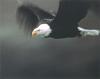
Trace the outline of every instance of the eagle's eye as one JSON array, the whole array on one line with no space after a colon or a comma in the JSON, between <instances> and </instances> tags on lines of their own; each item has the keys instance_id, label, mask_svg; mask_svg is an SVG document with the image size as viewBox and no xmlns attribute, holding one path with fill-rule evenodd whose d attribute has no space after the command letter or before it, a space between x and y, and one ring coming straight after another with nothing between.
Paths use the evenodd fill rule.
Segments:
<instances>
[{"instance_id":1,"label":"eagle's eye","mask_svg":"<svg viewBox=\"0 0 100 79\"><path fill-rule=\"evenodd\" d=\"M36 30L39 31L40 31L40 29Z\"/></svg>"}]
</instances>

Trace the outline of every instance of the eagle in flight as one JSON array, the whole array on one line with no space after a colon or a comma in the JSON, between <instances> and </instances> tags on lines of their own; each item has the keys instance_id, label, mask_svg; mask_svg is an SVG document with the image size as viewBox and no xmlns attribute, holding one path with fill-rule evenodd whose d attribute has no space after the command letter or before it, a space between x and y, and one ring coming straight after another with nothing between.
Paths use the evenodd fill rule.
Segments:
<instances>
[{"instance_id":1,"label":"eagle in flight","mask_svg":"<svg viewBox=\"0 0 100 79\"><path fill-rule=\"evenodd\" d=\"M91 36L96 36L100 35L100 30L94 29L85 29L79 26L79 22L86 16L89 9L92 5L91 4L89 1L77 0L60 0L59 3L59 5L57 13L52 12L48 12L33 4L29 3L24 3L17 7L16 15L17 21L20 25L21 26L23 26L24 30L29 32L30 33L32 37L36 37L37 36L49 38L49 37L57 39L64 38L79 37L84 36L82 37L90 35Z\"/></svg>"}]
</instances>

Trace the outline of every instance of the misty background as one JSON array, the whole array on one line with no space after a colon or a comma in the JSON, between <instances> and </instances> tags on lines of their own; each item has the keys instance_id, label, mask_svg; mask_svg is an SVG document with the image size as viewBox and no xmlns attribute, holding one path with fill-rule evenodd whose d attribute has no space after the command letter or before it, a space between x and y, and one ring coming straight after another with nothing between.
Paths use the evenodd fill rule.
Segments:
<instances>
[{"instance_id":1,"label":"misty background","mask_svg":"<svg viewBox=\"0 0 100 79\"><path fill-rule=\"evenodd\" d=\"M60 79L59 78L63 79L64 78L73 79L77 78L78 79L99 79L100 77L100 37L96 37L76 38L67 38L63 39L41 38L31 38L28 36L26 36L23 30L19 28L18 24L16 23L16 19L15 15L18 4L16 1L17 0L0 0L0 79L32 79L41 78L45 79L49 78L53 79L54 78ZM93 28L100 29L100 17L93 12L90 9L87 15L80 23L81 26L87 28ZM22 0L24 1L28 1L36 4L42 8L48 11L52 10L56 12L57 12L59 0Z\"/></svg>"}]
</instances>

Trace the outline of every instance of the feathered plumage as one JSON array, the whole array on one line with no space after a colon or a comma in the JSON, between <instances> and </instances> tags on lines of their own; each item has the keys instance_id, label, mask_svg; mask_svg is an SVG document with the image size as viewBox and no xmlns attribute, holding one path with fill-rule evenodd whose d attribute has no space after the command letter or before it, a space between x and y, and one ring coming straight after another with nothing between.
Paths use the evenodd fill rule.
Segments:
<instances>
[{"instance_id":1,"label":"feathered plumage","mask_svg":"<svg viewBox=\"0 0 100 79\"><path fill-rule=\"evenodd\" d=\"M50 36L54 38L60 38L71 37L80 36L80 32L77 28L79 25L78 24L81 20L82 19L86 16L89 6L87 2L83 1L79 1L75 0L77 1L70 0L72 1L68 0L61 0L59 4L59 8L56 16L54 20L52 21L50 27L51 25L51 29L53 29L53 31Z\"/></svg>"},{"instance_id":2,"label":"feathered plumage","mask_svg":"<svg viewBox=\"0 0 100 79\"><path fill-rule=\"evenodd\" d=\"M54 16L48 12L44 10L33 4L29 3L25 3L21 5L17 8L16 14L17 20L17 22L21 25L19 26L23 26L26 31L32 32L32 31L39 23L43 21L48 22L50 22L52 18L53 20Z\"/></svg>"},{"instance_id":3,"label":"feathered plumage","mask_svg":"<svg viewBox=\"0 0 100 79\"><path fill-rule=\"evenodd\" d=\"M57 38L57 39L60 38L72 37L81 36L82 34L89 35L99 35L99 33L100 31L94 30L88 30L81 28L83 29L77 28L79 27L79 23L86 15L88 11L88 10L91 6L91 2L87 1L79 0L60 0L59 5L58 11L56 15L54 16L51 14L36 6L37 5L29 4L23 4L17 8L17 22L18 20L19 24L24 25L25 29L29 31L34 35L34 34L45 35L45 33L48 34L48 37ZM41 25L42 24L44 25Z\"/></svg>"}]
</instances>

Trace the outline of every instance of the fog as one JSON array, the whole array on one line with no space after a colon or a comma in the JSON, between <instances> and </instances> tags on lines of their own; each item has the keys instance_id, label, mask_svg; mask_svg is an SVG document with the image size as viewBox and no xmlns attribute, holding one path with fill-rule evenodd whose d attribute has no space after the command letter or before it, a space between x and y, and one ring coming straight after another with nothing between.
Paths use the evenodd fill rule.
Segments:
<instances>
[{"instance_id":1,"label":"fog","mask_svg":"<svg viewBox=\"0 0 100 79\"><path fill-rule=\"evenodd\" d=\"M21 30L16 22L16 20L15 15L18 4L16 1L17 0L0 0L0 76L1 78L0 79L35 79L40 78L46 79L50 78L53 79L57 78L66 79L76 79L74 78L81 79L99 79L100 77L100 37L96 37L76 38L68 38L62 39L42 38L34 38L34 39L26 35L22 29ZM87 28L95 28L100 29L100 17L95 14L94 12L90 11L89 11L86 17L80 22L80 26ZM28 0L31 2L35 4L48 11L52 10L56 12L58 8L58 4L59 0ZM27 0L23 0L21 1L25 1Z\"/></svg>"}]
</instances>

